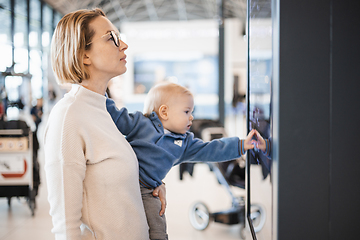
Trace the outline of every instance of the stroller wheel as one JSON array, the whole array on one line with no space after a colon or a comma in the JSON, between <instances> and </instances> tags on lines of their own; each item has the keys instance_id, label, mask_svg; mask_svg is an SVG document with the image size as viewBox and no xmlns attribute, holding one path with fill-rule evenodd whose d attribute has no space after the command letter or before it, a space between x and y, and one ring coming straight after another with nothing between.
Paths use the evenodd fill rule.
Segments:
<instances>
[{"instance_id":1,"label":"stroller wheel","mask_svg":"<svg viewBox=\"0 0 360 240\"><path fill-rule=\"evenodd\" d=\"M266 213L264 208L259 204L251 204L250 216L252 220L253 224L254 230L256 233L260 231L263 227L265 223L266 219Z\"/></svg>"},{"instance_id":2,"label":"stroller wheel","mask_svg":"<svg viewBox=\"0 0 360 240\"><path fill-rule=\"evenodd\" d=\"M198 203L193 204L191 208L190 207L189 215L190 221L193 227L198 230L204 230L208 227L210 219L210 214L208 209L206 205L200 202L196 202Z\"/></svg>"}]
</instances>

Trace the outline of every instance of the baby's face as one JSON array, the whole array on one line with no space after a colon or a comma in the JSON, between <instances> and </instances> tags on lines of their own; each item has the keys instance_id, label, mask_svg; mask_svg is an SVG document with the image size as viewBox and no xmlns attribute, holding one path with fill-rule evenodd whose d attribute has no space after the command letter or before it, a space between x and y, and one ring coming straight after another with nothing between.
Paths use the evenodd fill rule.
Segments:
<instances>
[{"instance_id":1,"label":"baby's face","mask_svg":"<svg viewBox=\"0 0 360 240\"><path fill-rule=\"evenodd\" d=\"M168 106L169 110L168 111L168 120L166 126L163 126L167 129L172 132L183 134L190 130L190 126L191 128L193 118L192 113L194 109L194 103L193 96L185 94L175 98Z\"/></svg>"}]
</instances>

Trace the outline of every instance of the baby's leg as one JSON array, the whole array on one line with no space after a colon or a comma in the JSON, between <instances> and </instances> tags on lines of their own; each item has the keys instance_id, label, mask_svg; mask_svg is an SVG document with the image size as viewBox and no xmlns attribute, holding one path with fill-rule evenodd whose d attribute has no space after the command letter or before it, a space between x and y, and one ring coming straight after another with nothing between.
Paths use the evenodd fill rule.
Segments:
<instances>
[{"instance_id":1,"label":"baby's leg","mask_svg":"<svg viewBox=\"0 0 360 240\"><path fill-rule=\"evenodd\" d=\"M148 189L146 188L141 186L141 190L142 198L149 228L149 236L151 240L167 240L168 236L166 230L166 221L165 214L162 216L158 215L161 209L161 203L159 198L152 195L153 189Z\"/></svg>"}]
</instances>

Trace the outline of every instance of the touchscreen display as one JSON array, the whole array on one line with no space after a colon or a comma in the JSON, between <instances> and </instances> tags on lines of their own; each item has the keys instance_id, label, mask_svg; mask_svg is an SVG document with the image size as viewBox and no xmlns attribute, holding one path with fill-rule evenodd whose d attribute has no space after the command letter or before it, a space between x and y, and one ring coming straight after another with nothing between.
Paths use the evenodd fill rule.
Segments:
<instances>
[{"instance_id":1,"label":"touchscreen display","mask_svg":"<svg viewBox=\"0 0 360 240\"><path fill-rule=\"evenodd\" d=\"M271 0L248 0L248 7L248 72L247 111L248 131L255 129L261 134L263 138L271 140L271 118L271 106L272 56L272 30L271 7ZM247 218L251 235L250 239L271 239L272 201L271 166L271 156L266 156L261 150L248 150L247 167Z\"/></svg>"}]
</instances>

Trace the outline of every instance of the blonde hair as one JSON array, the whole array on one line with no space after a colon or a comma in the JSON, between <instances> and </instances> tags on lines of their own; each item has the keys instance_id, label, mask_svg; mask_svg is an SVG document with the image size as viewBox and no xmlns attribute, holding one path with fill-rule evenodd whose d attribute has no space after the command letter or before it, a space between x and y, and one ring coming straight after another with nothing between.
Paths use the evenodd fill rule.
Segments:
<instances>
[{"instance_id":1,"label":"blonde hair","mask_svg":"<svg viewBox=\"0 0 360 240\"><path fill-rule=\"evenodd\" d=\"M166 104L175 97L183 95L188 95L193 96L193 95L190 90L180 85L174 83L168 82L164 82L156 85L150 89L146 97L144 105L143 114L146 116L150 116L150 115L154 110L159 115L158 111L160 107L160 106Z\"/></svg>"},{"instance_id":2,"label":"blonde hair","mask_svg":"<svg viewBox=\"0 0 360 240\"><path fill-rule=\"evenodd\" d=\"M83 62L84 55L86 50L90 49L91 45L86 46L92 39L95 33L94 30L90 29L89 25L91 21L100 16L106 17L104 12L100 9L96 8L92 10L84 9L75 11L67 14L59 21L52 37L51 50L51 61L53 70L59 84L68 83L81 83L82 80L89 79L90 74Z\"/></svg>"}]
</instances>

